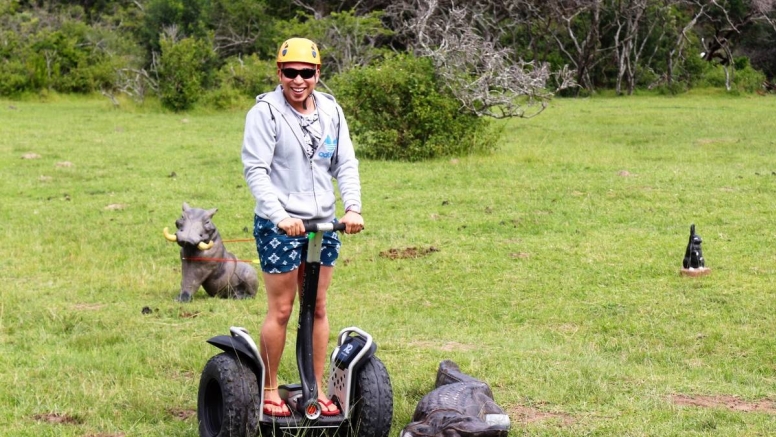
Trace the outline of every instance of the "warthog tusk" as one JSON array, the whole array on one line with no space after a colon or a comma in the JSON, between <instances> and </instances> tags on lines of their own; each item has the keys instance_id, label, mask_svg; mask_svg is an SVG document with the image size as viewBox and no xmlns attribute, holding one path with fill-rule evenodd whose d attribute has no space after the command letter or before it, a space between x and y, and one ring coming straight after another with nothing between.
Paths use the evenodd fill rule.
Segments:
<instances>
[{"instance_id":1,"label":"warthog tusk","mask_svg":"<svg viewBox=\"0 0 776 437\"><path fill-rule=\"evenodd\" d=\"M172 242L176 242L178 240L177 239L176 235L172 234L169 233L168 227L163 228L163 232L165 239Z\"/></svg>"},{"instance_id":2,"label":"warthog tusk","mask_svg":"<svg viewBox=\"0 0 776 437\"><path fill-rule=\"evenodd\" d=\"M200 242L197 247L199 250L204 251L209 249L213 247L214 243L215 242L211 240L209 243Z\"/></svg>"}]
</instances>

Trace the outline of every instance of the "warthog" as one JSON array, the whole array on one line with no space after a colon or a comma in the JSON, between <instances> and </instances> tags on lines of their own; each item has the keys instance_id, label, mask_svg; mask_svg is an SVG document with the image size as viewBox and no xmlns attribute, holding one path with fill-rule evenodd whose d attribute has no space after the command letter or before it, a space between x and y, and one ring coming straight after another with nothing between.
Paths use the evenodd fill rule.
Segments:
<instances>
[{"instance_id":1,"label":"warthog","mask_svg":"<svg viewBox=\"0 0 776 437\"><path fill-rule=\"evenodd\" d=\"M399 437L506 437L510 427L509 416L495 403L491 389L486 383L463 373L453 361L445 360L440 363L437 374L435 389L423 397L417 406L411 421L402 431Z\"/></svg>"},{"instance_id":2,"label":"warthog","mask_svg":"<svg viewBox=\"0 0 776 437\"><path fill-rule=\"evenodd\" d=\"M180 247L182 270L181 290L177 300L183 302L189 302L201 285L211 297L232 298L241 299L255 296L258 288L258 278L255 268L237 260L235 256L226 250L219 233L211 219L218 209L206 209L192 208L184 201L182 216L175 222L177 229L174 235L169 233L168 228L164 228L164 235L167 240L177 242Z\"/></svg>"}]
</instances>

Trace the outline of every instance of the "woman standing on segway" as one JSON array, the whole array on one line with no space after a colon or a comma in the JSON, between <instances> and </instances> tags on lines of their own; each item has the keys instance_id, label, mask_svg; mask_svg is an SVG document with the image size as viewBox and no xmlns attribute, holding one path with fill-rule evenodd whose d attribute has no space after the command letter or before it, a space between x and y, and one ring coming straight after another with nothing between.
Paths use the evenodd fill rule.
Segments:
<instances>
[{"instance_id":1,"label":"woman standing on segway","mask_svg":"<svg viewBox=\"0 0 776 437\"><path fill-rule=\"evenodd\" d=\"M287 326L294 304L295 296L302 287L306 242L303 232L305 223L335 222L335 195L332 179L336 179L346 213L339 221L346 226L345 233L359 233L365 225L361 213L360 183L358 164L342 109L331 95L314 90L320 78L320 53L315 43L306 38L292 38L281 44L277 57L279 85L274 91L258 96L256 105L247 113L242 151L245 179L256 201L254 231L268 302L268 311L262 326L259 349L261 356L265 361L264 414L279 417L291 416L291 412L279 396L277 373L285 343ZM340 242L335 232L324 234L320 274L313 326L313 363L322 415L332 416L340 413L339 407L328 399L322 385L329 331L326 309L326 292L332 280L334 264L339 254Z\"/></svg>"}]
</instances>

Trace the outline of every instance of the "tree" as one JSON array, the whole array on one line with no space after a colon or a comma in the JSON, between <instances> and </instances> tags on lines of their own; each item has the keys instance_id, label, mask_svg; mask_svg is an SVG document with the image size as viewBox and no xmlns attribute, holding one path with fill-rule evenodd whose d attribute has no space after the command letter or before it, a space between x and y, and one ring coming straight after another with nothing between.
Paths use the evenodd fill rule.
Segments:
<instances>
[{"instance_id":1,"label":"tree","mask_svg":"<svg viewBox=\"0 0 776 437\"><path fill-rule=\"evenodd\" d=\"M498 43L503 34L498 27L491 26L493 22L482 17L489 17L487 6L489 2L470 2L463 6L457 6L437 0L424 1L412 0L408 3L397 3L385 12L401 30L407 47L419 55L432 58L438 75L460 102L464 111L497 118L533 116L542 111L555 91L572 86L571 72L567 68L554 73L550 73L548 65L514 59L512 51ZM556 80L555 90L550 90L550 79L554 76ZM476 28L472 24L481 24L485 29Z\"/></svg>"},{"instance_id":2,"label":"tree","mask_svg":"<svg viewBox=\"0 0 776 437\"><path fill-rule=\"evenodd\" d=\"M656 19L649 23L644 23L644 16L649 4L648 0L624 0L615 2L614 12L615 26L614 47L615 57L617 61L617 77L615 88L617 95L622 94L622 83L624 78L627 83L627 91L629 95L633 93L635 86L637 68L648 38L655 29ZM646 34L642 33L642 23L648 26Z\"/></svg>"},{"instance_id":3,"label":"tree","mask_svg":"<svg viewBox=\"0 0 776 437\"><path fill-rule=\"evenodd\" d=\"M600 48L600 35L606 31L602 28L606 23L601 20L603 5L603 0L548 0L546 6L550 9L551 17L558 25L550 27L553 39L557 42L558 47L576 69L576 81L582 87L591 91L596 88L591 74L595 66L605 58L600 53L611 50Z\"/></svg>"},{"instance_id":4,"label":"tree","mask_svg":"<svg viewBox=\"0 0 776 437\"><path fill-rule=\"evenodd\" d=\"M703 59L709 62L718 61L723 67L726 77L726 88L730 90L733 65L733 50L744 34L758 23L764 22L769 24L776 30L774 19L776 15L776 0L696 0L694 5L704 12L700 16L698 23L698 32L701 36L704 48Z\"/></svg>"},{"instance_id":5,"label":"tree","mask_svg":"<svg viewBox=\"0 0 776 437\"><path fill-rule=\"evenodd\" d=\"M212 0L208 27L213 30L214 38L214 49L222 59L232 56L258 53L265 56L271 56L274 52L269 48L274 46L274 42L277 38L275 20L268 12L266 4L260 1L252 0Z\"/></svg>"},{"instance_id":6,"label":"tree","mask_svg":"<svg viewBox=\"0 0 776 437\"><path fill-rule=\"evenodd\" d=\"M337 74L358 66L368 65L388 53L388 49L379 47L379 42L383 39L388 37L393 33L382 24L382 12L373 12L357 17L353 10L344 12L333 12L320 20L305 15L285 28L283 38L303 35L315 41L320 47L324 61L323 70Z\"/></svg>"}]
</instances>

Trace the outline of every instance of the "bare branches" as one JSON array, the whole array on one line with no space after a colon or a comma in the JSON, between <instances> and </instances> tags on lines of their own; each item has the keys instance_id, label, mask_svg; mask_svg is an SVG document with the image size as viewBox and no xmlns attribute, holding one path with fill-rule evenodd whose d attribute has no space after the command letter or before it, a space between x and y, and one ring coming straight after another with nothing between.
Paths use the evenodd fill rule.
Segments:
<instances>
[{"instance_id":1,"label":"bare branches","mask_svg":"<svg viewBox=\"0 0 776 437\"><path fill-rule=\"evenodd\" d=\"M622 94L622 81L626 80L628 88L628 94L632 94L635 87L637 65L648 38L653 32L655 19L649 27L648 32L642 38L641 45L639 41L643 21L643 17L648 6L647 0L625 0L619 3L619 8L614 11L615 15L616 30L614 38L614 48L618 72L615 87L617 94Z\"/></svg>"},{"instance_id":2,"label":"bare branches","mask_svg":"<svg viewBox=\"0 0 776 437\"><path fill-rule=\"evenodd\" d=\"M254 45L257 39L257 34L248 32L242 33L238 32L230 26L226 26L220 25L216 30L214 34L214 48L218 53L227 54L238 54L242 51L241 49Z\"/></svg>"},{"instance_id":3,"label":"bare branches","mask_svg":"<svg viewBox=\"0 0 776 437\"><path fill-rule=\"evenodd\" d=\"M384 48L380 48L378 42L383 38L391 35L391 31L382 24L382 12L377 11L358 16L351 11L333 12L325 18L310 25L314 35L320 35L317 41L326 58L326 69L339 73L354 67L367 65L389 51Z\"/></svg>"},{"instance_id":4,"label":"bare branches","mask_svg":"<svg viewBox=\"0 0 776 437\"><path fill-rule=\"evenodd\" d=\"M315 20L320 20L323 18L326 11L325 8L325 4L321 4L318 2L312 2L317 4L310 5L306 2L301 0L292 0L291 3L301 9L306 11L312 15Z\"/></svg>"},{"instance_id":5,"label":"bare branches","mask_svg":"<svg viewBox=\"0 0 776 437\"><path fill-rule=\"evenodd\" d=\"M452 4L441 5L439 0L415 1L401 9L395 8L389 13L404 20L404 26L414 38L408 39L415 43L412 47L418 55L431 57L439 75L462 105L462 109L479 115L497 118L516 117L530 117L542 112L555 91L575 85L569 68L551 74L549 65L513 59L511 50L499 45L500 29L493 25L492 14L487 13L488 1L482 4L467 2L467 7L459 7ZM558 88L551 91L548 87L551 77ZM486 27L487 31L479 30L474 24Z\"/></svg>"},{"instance_id":6,"label":"bare branches","mask_svg":"<svg viewBox=\"0 0 776 437\"><path fill-rule=\"evenodd\" d=\"M158 94L159 89L158 84L158 79L151 76L148 71L144 69L123 68L116 71L117 77L115 84L116 90L129 96L138 102L142 102L149 91L153 94Z\"/></svg>"}]
</instances>

